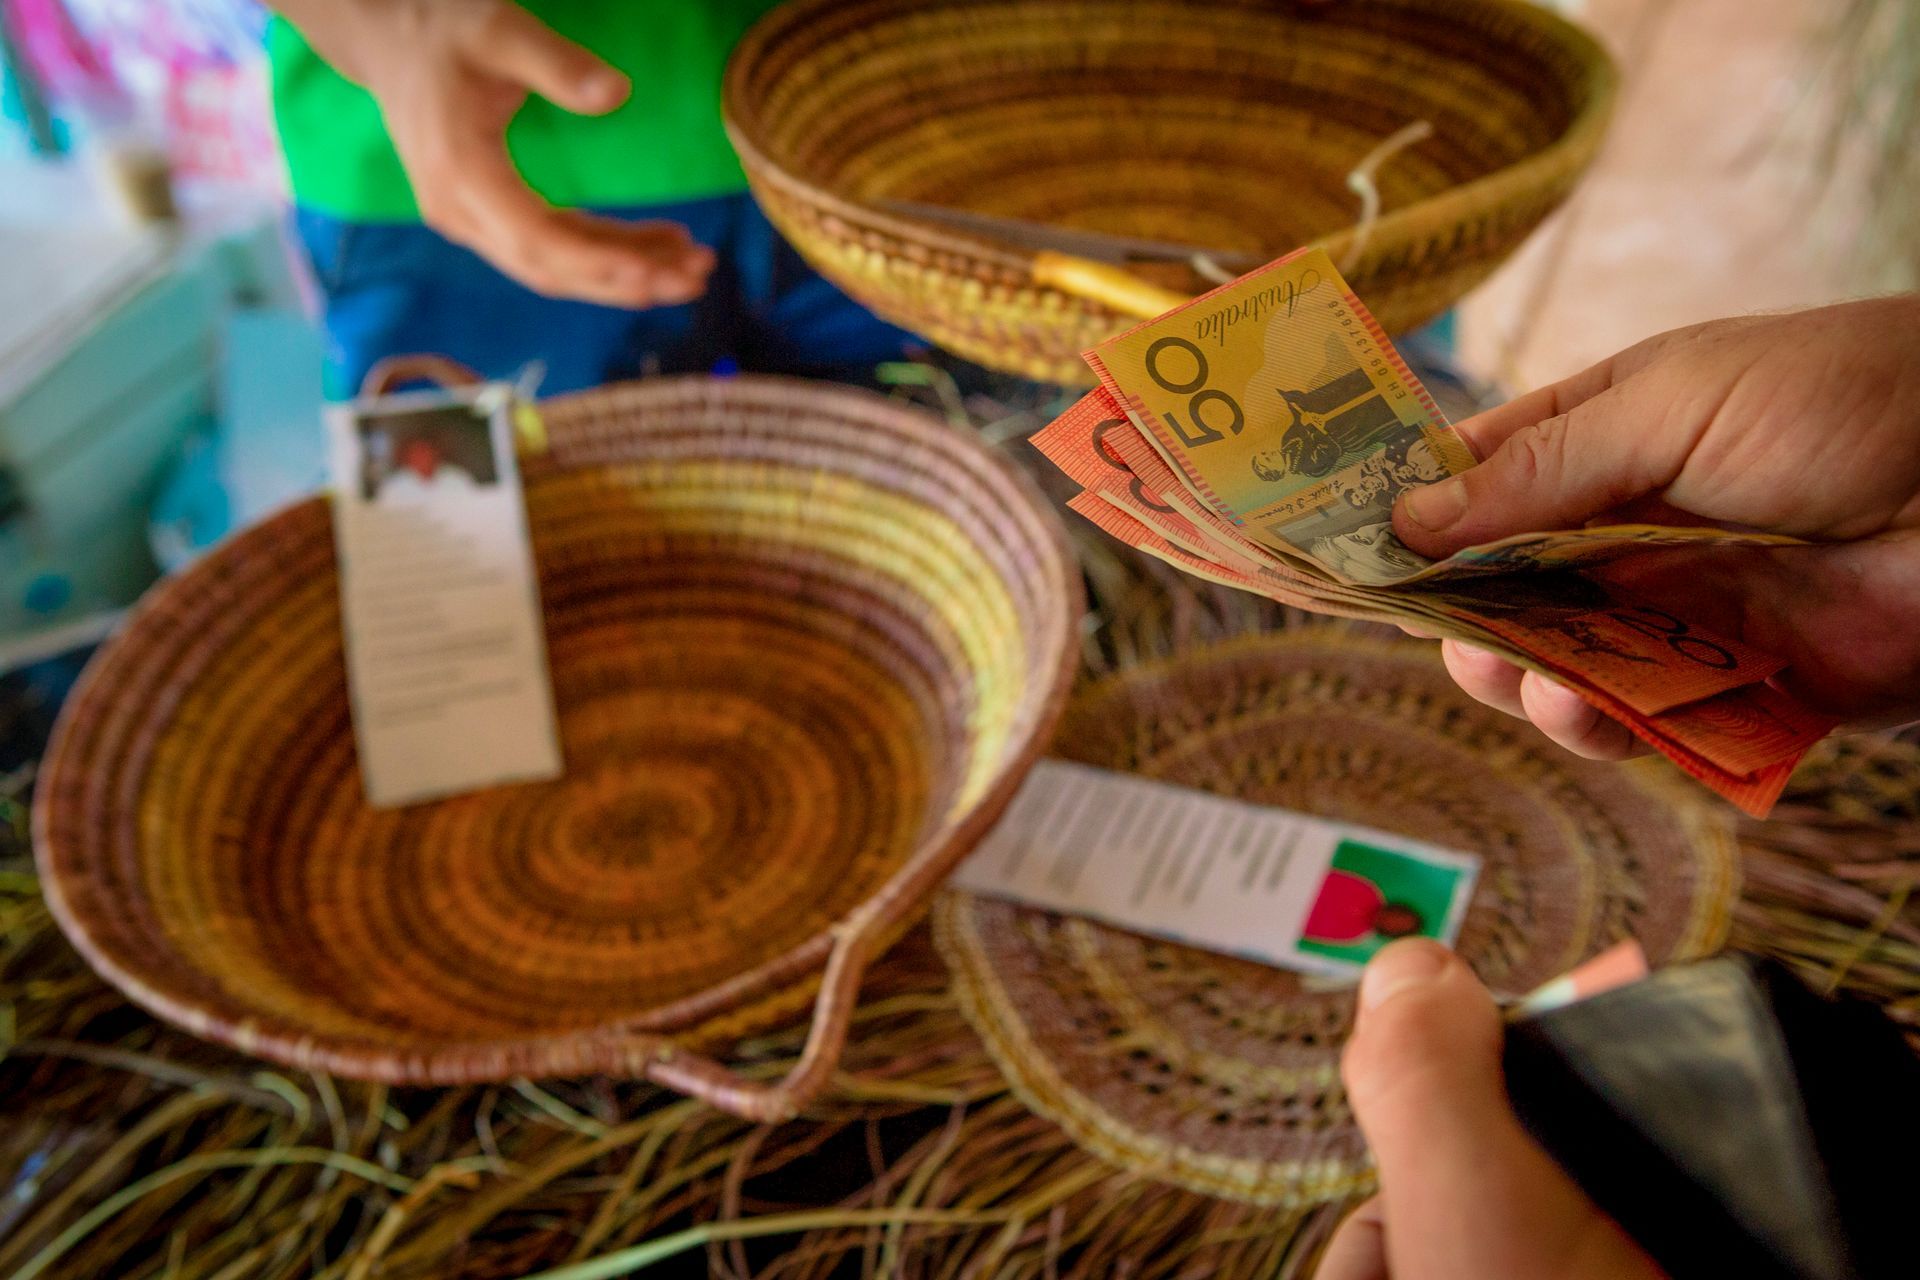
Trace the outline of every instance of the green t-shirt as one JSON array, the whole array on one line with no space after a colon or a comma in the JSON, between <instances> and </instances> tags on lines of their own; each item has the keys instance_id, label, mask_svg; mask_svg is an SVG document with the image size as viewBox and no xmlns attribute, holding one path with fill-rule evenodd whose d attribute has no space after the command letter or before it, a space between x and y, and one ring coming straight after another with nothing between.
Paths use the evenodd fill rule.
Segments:
<instances>
[{"instance_id":1,"label":"green t-shirt","mask_svg":"<svg viewBox=\"0 0 1920 1280\"><path fill-rule=\"evenodd\" d=\"M561 34L585 46L633 78L633 93L621 107L604 117L579 117L533 95L507 128L509 150L523 175L549 201L567 207L664 203L742 191L744 178L721 125L720 86L726 59L742 33L778 0L521 0L525 8ZM268 32L275 114L296 203L333 216L363 221L413 220L419 215L412 191L372 97L334 72L290 24L276 18Z\"/></svg>"}]
</instances>

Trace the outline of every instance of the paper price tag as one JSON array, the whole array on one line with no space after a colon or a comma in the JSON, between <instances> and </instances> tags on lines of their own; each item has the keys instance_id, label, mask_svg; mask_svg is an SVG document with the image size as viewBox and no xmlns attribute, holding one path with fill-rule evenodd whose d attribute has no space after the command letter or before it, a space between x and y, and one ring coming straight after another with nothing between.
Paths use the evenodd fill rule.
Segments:
<instances>
[{"instance_id":1,"label":"paper price tag","mask_svg":"<svg viewBox=\"0 0 1920 1280\"><path fill-rule=\"evenodd\" d=\"M1065 761L1047 760L1037 765L1000 823L954 875L956 888L1105 922L1202 948L1311 973L1352 974L1391 939L1415 934L1453 943L1481 860L1404 837Z\"/></svg>"},{"instance_id":2,"label":"paper price tag","mask_svg":"<svg viewBox=\"0 0 1920 1280\"><path fill-rule=\"evenodd\" d=\"M397 394L329 408L328 420L346 657L363 785L372 806L389 807L503 783L555 778L562 768L535 571L512 435L512 389L498 384L469 389Z\"/></svg>"}]
</instances>

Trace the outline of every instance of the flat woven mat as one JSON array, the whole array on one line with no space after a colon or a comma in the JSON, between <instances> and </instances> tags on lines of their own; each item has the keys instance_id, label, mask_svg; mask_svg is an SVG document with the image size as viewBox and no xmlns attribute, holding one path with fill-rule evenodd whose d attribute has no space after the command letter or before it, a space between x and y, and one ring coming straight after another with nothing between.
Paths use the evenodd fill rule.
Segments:
<instances>
[{"instance_id":1,"label":"flat woven mat","mask_svg":"<svg viewBox=\"0 0 1920 1280\"><path fill-rule=\"evenodd\" d=\"M1349 631L1312 626L1121 674L1083 691L1063 724L1055 750L1081 762L1394 831L1485 857L1457 946L1499 994L1521 995L1624 937L1638 938L1656 963L1705 955L1721 946L1732 920L1737 862L1730 814L1663 769L1603 765L1572 758L1517 721L1481 706L1459 692L1428 647L1362 638ZM1053 913L951 891L935 907L936 937L953 970L963 1008L1022 1097L1106 1160L1210 1194L1268 1204L1300 1205L1351 1195L1370 1181L1364 1147L1338 1086L1338 1057L1352 1018L1351 988Z\"/></svg>"}]
</instances>

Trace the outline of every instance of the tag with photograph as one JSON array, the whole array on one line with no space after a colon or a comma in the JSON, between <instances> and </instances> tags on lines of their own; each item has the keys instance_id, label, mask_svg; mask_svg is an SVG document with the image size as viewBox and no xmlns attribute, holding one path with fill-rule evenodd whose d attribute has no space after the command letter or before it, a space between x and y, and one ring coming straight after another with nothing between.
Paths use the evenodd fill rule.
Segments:
<instances>
[{"instance_id":1,"label":"tag with photograph","mask_svg":"<svg viewBox=\"0 0 1920 1280\"><path fill-rule=\"evenodd\" d=\"M334 487L334 516L349 683L363 785L371 806L391 807L501 784L554 778L562 769L537 582L512 440L513 391L502 383L450 391L407 392L330 407L327 416Z\"/></svg>"},{"instance_id":2,"label":"tag with photograph","mask_svg":"<svg viewBox=\"0 0 1920 1280\"><path fill-rule=\"evenodd\" d=\"M1119 927L1311 974L1354 976L1372 955L1397 937L1422 936L1453 944L1481 862L1477 857L1410 838L1066 761L1044 760L1036 766L1004 817L953 878L960 889L1060 912L1088 916Z\"/></svg>"}]
</instances>

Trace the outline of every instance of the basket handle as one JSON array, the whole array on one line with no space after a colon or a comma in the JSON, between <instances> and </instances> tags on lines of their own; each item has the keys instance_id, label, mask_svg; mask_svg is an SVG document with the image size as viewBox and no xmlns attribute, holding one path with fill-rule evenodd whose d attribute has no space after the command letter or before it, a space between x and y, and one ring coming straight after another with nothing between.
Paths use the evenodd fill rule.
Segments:
<instances>
[{"instance_id":1,"label":"basket handle","mask_svg":"<svg viewBox=\"0 0 1920 1280\"><path fill-rule=\"evenodd\" d=\"M625 1035L608 1043L604 1070L636 1075L750 1121L766 1124L792 1119L830 1084L846 1046L861 984L878 940L911 900L902 892L875 897L839 924L815 1000L813 1016L800 1057L784 1077L771 1082L750 1079L709 1056L687 1050L667 1034Z\"/></svg>"},{"instance_id":2,"label":"basket handle","mask_svg":"<svg viewBox=\"0 0 1920 1280\"><path fill-rule=\"evenodd\" d=\"M453 389L475 385L483 381L473 369L447 356L423 353L384 356L368 370L362 381L361 394L368 397L386 395L398 386L411 381L429 381L446 388Z\"/></svg>"},{"instance_id":3,"label":"basket handle","mask_svg":"<svg viewBox=\"0 0 1920 1280\"><path fill-rule=\"evenodd\" d=\"M384 357L373 365L362 380L361 395L367 397L382 396L408 381L428 381L450 391L480 385L484 380L477 372L462 363L444 355L420 353ZM549 449L549 442L544 422L531 403L521 402L515 405L512 421L515 447L523 456L543 454Z\"/></svg>"}]
</instances>

